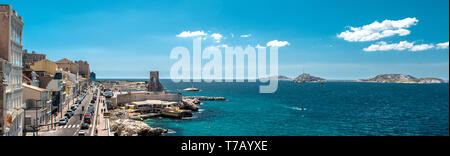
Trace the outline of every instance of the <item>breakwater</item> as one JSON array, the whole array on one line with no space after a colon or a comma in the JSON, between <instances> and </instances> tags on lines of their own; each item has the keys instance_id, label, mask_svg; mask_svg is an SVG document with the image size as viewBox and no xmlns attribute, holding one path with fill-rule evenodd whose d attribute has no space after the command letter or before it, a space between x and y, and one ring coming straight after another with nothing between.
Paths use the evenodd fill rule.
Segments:
<instances>
[{"instance_id":1,"label":"breakwater","mask_svg":"<svg viewBox=\"0 0 450 156\"><path fill-rule=\"evenodd\" d=\"M188 97L183 97L183 99L190 99L192 100L197 99L201 101L226 101L228 100L224 97L214 97L198 96L192 96Z\"/></svg>"}]
</instances>

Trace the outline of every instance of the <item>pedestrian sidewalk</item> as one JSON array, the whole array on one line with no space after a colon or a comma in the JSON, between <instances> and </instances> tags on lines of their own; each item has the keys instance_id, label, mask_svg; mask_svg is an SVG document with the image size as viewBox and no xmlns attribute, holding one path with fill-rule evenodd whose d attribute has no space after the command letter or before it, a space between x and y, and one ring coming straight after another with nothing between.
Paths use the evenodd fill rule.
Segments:
<instances>
[{"instance_id":1,"label":"pedestrian sidewalk","mask_svg":"<svg viewBox=\"0 0 450 156\"><path fill-rule=\"evenodd\" d=\"M102 96L102 98L98 98L100 99L99 104L98 119L98 123L96 129L97 127L98 132L97 136L109 136L108 133L108 125L109 119L104 117L104 112L107 112L106 103L105 104L105 100Z\"/></svg>"},{"instance_id":2,"label":"pedestrian sidewalk","mask_svg":"<svg viewBox=\"0 0 450 156\"><path fill-rule=\"evenodd\" d=\"M62 107L62 113L58 112L57 113L59 114L55 115L53 113L53 130L51 124L52 124L51 120L47 121L46 126L41 127L39 130L39 131L43 131L43 132L47 131L51 131L56 130L56 126L59 121L70 108L72 105L73 107L74 101L78 101L78 97L77 97L72 100L69 100L69 106L66 105Z\"/></svg>"}]
</instances>

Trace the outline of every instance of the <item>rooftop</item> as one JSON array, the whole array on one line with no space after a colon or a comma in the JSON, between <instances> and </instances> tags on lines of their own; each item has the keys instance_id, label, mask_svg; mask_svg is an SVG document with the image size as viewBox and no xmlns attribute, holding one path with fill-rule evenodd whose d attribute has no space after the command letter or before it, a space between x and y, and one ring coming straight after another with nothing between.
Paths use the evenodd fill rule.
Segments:
<instances>
[{"instance_id":1,"label":"rooftop","mask_svg":"<svg viewBox=\"0 0 450 156\"><path fill-rule=\"evenodd\" d=\"M47 90L43 88L41 88L34 86L29 85L25 83L24 83L21 85L25 88L27 88L35 90L41 92L46 92Z\"/></svg>"}]
</instances>

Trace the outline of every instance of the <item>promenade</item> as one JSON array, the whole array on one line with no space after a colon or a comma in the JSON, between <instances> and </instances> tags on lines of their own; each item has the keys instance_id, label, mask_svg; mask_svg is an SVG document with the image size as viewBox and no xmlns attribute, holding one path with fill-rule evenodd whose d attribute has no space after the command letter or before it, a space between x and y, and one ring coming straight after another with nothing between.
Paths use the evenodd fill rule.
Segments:
<instances>
[{"instance_id":1,"label":"promenade","mask_svg":"<svg viewBox=\"0 0 450 156\"><path fill-rule=\"evenodd\" d=\"M99 110L97 114L97 123L98 123L96 127L98 134L97 132L97 136L110 136L108 129L109 127L109 118L105 118L104 113L108 111L106 106L105 99L106 98L103 97L99 98L100 102L99 100L98 110Z\"/></svg>"}]
</instances>

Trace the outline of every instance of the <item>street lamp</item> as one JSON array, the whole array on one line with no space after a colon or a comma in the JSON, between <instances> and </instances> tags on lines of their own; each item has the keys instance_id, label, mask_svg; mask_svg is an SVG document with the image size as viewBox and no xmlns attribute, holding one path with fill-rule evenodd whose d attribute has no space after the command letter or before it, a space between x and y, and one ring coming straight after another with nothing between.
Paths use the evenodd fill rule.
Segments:
<instances>
[{"instance_id":1,"label":"street lamp","mask_svg":"<svg viewBox=\"0 0 450 156\"><path fill-rule=\"evenodd\" d=\"M23 136L27 135L26 134L26 110L29 109L35 109L35 118L34 125L32 127L34 131L33 134L33 136L37 136L37 127L38 129L37 123L37 119L38 109L43 108L41 107L37 107L36 105L37 101L43 101L41 100L37 100L31 99L26 102L27 104L31 102L32 101L34 101L34 107L27 108L29 107L27 106L23 106L22 109L24 109L24 119Z\"/></svg>"},{"instance_id":2,"label":"street lamp","mask_svg":"<svg viewBox=\"0 0 450 156\"><path fill-rule=\"evenodd\" d=\"M38 118L36 117L38 117L37 113L38 115L38 109L42 109L43 108L42 103L40 107L37 107L36 104L39 102L37 101L42 102L44 101L42 100L35 100L35 107L34 106L35 112L35 124L33 128L35 133L36 133L36 136L38 136L38 128L41 126L39 125L38 125L37 120Z\"/></svg>"},{"instance_id":3,"label":"street lamp","mask_svg":"<svg viewBox=\"0 0 450 156\"><path fill-rule=\"evenodd\" d=\"M22 106L22 108L24 111L23 123L22 132L22 136L26 136L26 109L27 109L26 105L24 106Z\"/></svg>"}]
</instances>

